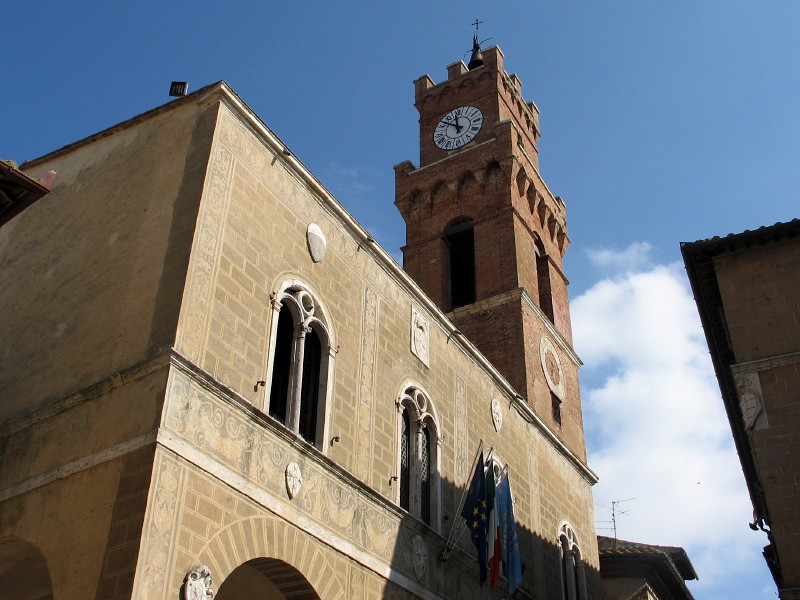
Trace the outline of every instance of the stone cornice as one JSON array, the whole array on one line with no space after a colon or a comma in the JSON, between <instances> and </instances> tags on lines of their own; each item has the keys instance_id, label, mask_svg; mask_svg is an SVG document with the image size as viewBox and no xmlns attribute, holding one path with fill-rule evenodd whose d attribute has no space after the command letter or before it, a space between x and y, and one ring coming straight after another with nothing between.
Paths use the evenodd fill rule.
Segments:
<instances>
[{"instance_id":1,"label":"stone cornice","mask_svg":"<svg viewBox=\"0 0 800 600\"><path fill-rule=\"evenodd\" d=\"M769 370L779 367L800 363L800 352L788 354L751 361L743 363L734 364L730 367L733 374L751 373Z\"/></svg>"},{"instance_id":2,"label":"stone cornice","mask_svg":"<svg viewBox=\"0 0 800 600\"><path fill-rule=\"evenodd\" d=\"M168 365L171 348L167 347L157 350L154 354L131 366L111 374L93 384L50 403L35 411L7 423L0 427L0 437L8 436L73 408L85 402L91 401L104 395L119 387L126 385Z\"/></svg>"}]
</instances>

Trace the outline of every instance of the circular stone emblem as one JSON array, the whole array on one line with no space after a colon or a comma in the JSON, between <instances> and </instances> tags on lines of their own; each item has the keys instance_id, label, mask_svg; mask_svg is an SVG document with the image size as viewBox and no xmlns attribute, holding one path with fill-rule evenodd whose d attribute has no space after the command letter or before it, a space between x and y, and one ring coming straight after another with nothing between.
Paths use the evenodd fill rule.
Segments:
<instances>
[{"instance_id":1,"label":"circular stone emblem","mask_svg":"<svg viewBox=\"0 0 800 600\"><path fill-rule=\"evenodd\" d=\"M566 391L563 370L556 348L550 338L543 336L540 343L540 358L543 372L549 388L556 396L563 400Z\"/></svg>"}]
</instances>

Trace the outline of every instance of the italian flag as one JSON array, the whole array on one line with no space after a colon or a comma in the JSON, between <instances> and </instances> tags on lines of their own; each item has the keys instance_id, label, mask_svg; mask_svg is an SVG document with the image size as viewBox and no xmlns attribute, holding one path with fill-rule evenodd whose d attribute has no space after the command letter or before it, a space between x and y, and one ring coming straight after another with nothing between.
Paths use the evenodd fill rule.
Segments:
<instances>
[{"instance_id":1,"label":"italian flag","mask_svg":"<svg viewBox=\"0 0 800 600\"><path fill-rule=\"evenodd\" d=\"M487 535L489 580L491 589L494 589L495 584L499 577L502 558L502 540L495 497L495 483L493 466L490 462L486 477L486 488L487 508L489 512L488 519Z\"/></svg>"}]
</instances>

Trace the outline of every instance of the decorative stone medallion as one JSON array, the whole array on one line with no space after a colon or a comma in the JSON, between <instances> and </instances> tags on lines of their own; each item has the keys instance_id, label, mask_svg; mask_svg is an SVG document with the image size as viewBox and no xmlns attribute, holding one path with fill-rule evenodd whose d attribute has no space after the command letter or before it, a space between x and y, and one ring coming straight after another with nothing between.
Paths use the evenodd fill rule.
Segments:
<instances>
[{"instance_id":1,"label":"decorative stone medallion","mask_svg":"<svg viewBox=\"0 0 800 600\"><path fill-rule=\"evenodd\" d=\"M411 321L411 351L429 368L430 327L426 318L412 306Z\"/></svg>"},{"instance_id":2,"label":"decorative stone medallion","mask_svg":"<svg viewBox=\"0 0 800 600\"><path fill-rule=\"evenodd\" d=\"M316 263L321 261L325 258L327 250L327 240L321 228L316 223L311 223L307 229L307 238L308 248L313 261Z\"/></svg>"},{"instance_id":3,"label":"decorative stone medallion","mask_svg":"<svg viewBox=\"0 0 800 600\"><path fill-rule=\"evenodd\" d=\"M543 371L549 388L558 398L563 400L565 396L566 388L562 365L556 349L550 338L543 336L540 343L540 358Z\"/></svg>"},{"instance_id":4,"label":"decorative stone medallion","mask_svg":"<svg viewBox=\"0 0 800 600\"><path fill-rule=\"evenodd\" d=\"M493 424L497 432L499 432L502 426L503 420L503 412L502 407L498 399L494 398L491 402L491 409Z\"/></svg>"},{"instance_id":5,"label":"decorative stone medallion","mask_svg":"<svg viewBox=\"0 0 800 600\"><path fill-rule=\"evenodd\" d=\"M213 600L215 595L212 587L213 579L208 566L198 566L188 573L184 580L183 591L182 596L183 600Z\"/></svg>"},{"instance_id":6,"label":"decorative stone medallion","mask_svg":"<svg viewBox=\"0 0 800 600\"><path fill-rule=\"evenodd\" d=\"M428 548L423 538L419 535L415 535L412 541L412 550L411 555L413 568L417 579L421 581L423 578L427 569L428 561Z\"/></svg>"},{"instance_id":7,"label":"decorative stone medallion","mask_svg":"<svg viewBox=\"0 0 800 600\"><path fill-rule=\"evenodd\" d=\"M302 478L302 474L299 466L295 461L287 465L285 473L287 493L290 499L293 499L299 492L302 486L303 481Z\"/></svg>"}]
</instances>

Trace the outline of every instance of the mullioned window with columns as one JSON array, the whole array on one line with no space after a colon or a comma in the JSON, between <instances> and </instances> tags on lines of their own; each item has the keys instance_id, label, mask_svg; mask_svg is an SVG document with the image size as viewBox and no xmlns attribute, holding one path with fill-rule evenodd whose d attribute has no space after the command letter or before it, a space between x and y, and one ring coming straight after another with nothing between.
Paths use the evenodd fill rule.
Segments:
<instances>
[{"instance_id":1,"label":"mullioned window with columns","mask_svg":"<svg viewBox=\"0 0 800 600\"><path fill-rule=\"evenodd\" d=\"M416 386L408 385L397 399L399 448L398 457L398 504L405 510L438 531L440 523L440 500L439 453L440 439L435 411L426 393Z\"/></svg>"},{"instance_id":2,"label":"mullioned window with columns","mask_svg":"<svg viewBox=\"0 0 800 600\"><path fill-rule=\"evenodd\" d=\"M268 368L265 412L309 443L324 451L329 417L328 410L335 353L330 324L324 308L308 287L298 281L292 280L284 283L272 297L273 316L270 338L270 360Z\"/></svg>"},{"instance_id":3,"label":"mullioned window with columns","mask_svg":"<svg viewBox=\"0 0 800 600\"><path fill-rule=\"evenodd\" d=\"M562 590L562 600L586 600L587 596L585 572L585 567L574 531L568 523L563 522L559 530L559 543L561 558Z\"/></svg>"}]
</instances>

